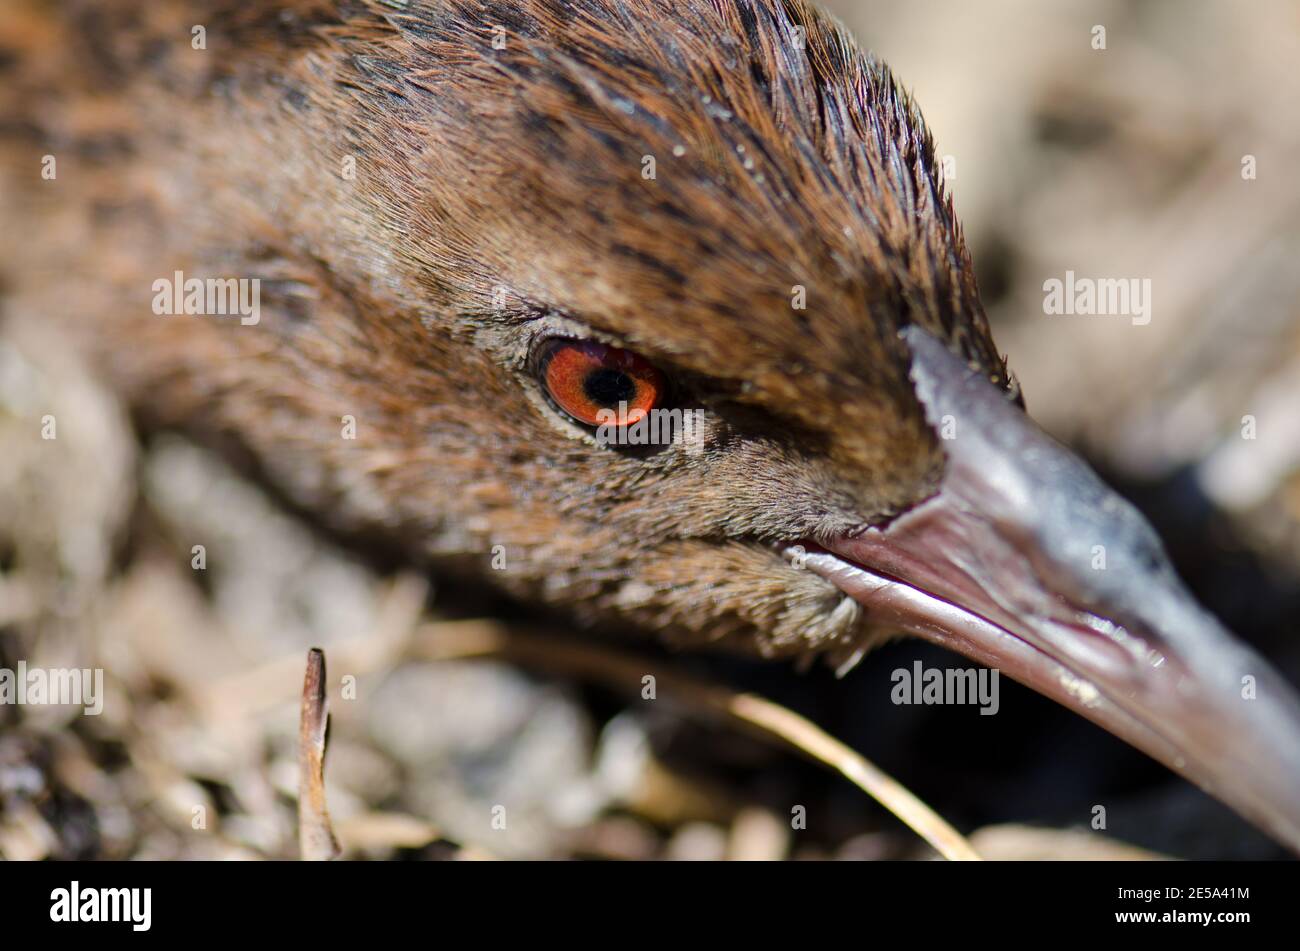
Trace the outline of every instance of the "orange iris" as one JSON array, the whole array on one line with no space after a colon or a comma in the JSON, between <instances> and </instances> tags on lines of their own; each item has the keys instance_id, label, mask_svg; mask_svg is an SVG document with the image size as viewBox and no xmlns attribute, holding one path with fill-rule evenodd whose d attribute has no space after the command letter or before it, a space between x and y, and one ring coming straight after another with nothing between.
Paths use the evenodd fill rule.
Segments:
<instances>
[{"instance_id":1,"label":"orange iris","mask_svg":"<svg viewBox=\"0 0 1300 951\"><path fill-rule=\"evenodd\" d=\"M664 380L658 370L645 359L629 351L595 342L566 339L556 339L547 343L539 364L540 374L549 395L557 406L579 423L593 427L608 421L618 425L634 423L662 401L664 393ZM620 404L626 404L626 416L603 420L596 415L604 409L619 413Z\"/></svg>"}]
</instances>

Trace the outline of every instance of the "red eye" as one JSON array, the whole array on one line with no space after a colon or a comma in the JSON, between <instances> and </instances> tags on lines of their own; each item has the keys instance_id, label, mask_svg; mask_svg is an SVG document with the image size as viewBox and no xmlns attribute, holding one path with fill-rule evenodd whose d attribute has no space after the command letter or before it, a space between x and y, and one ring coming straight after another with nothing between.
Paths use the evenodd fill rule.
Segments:
<instances>
[{"instance_id":1,"label":"red eye","mask_svg":"<svg viewBox=\"0 0 1300 951\"><path fill-rule=\"evenodd\" d=\"M557 406L578 422L590 426L597 426L604 422L632 424L663 401L665 386L662 374L645 359L629 351L589 341L556 339L546 343L539 362L539 375L550 397ZM626 417L602 420L597 414L604 410L619 412L620 404L626 404Z\"/></svg>"}]
</instances>

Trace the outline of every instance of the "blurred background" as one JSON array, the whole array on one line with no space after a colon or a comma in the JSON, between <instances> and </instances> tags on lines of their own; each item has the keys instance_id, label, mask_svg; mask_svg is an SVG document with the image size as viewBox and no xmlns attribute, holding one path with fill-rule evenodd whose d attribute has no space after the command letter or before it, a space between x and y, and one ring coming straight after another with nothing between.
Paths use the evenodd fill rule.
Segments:
<instances>
[{"instance_id":1,"label":"blurred background","mask_svg":"<svg viewBox=\"0 0 1300 951\"><path fill-rule=\"evenodd\" d=\"M879 806L832 772L681 705L643 703L588 678L505 658L443 659L490 649L494 628L539 621L489 595L453 590L320 537L217 457L174 434L142 432L61 341L31 328L0 343L0 666L104 666L108 699L99 718L61 707L0 706L0 857L294 857L298 700L306 648L325 647L333 683L354 676L352 697L334 691L326 790L339 838L348 857L911 858L934 854ZM1199 599L1300 683L1300 8L1290 2L997 2L837 0L829 5L914 93L946 162L995 333L1038 421L1080 450L1151 518ZM888 700L892 669L955 660L920 643L886 646L848 675L638 649L710 683L759 692L804 715L889 771L993 857L1285 857L1282 851L1204 795L1086 722L1004 680L998 717L967 707L895 707ZM1151 279L1151 321L1045 315L1043 283L1070 270L1079 276ZM68 421L56 444L43 441L33 420L49 411ZM188 540L208 537L209 570L191 571ZM493 805L511 803L506 829L490 823ZM791 830L792 803L806 807L807 829ZM1096 804L1106 806L1107 829L1090 828Z\"/></svg>"}]
</instances>

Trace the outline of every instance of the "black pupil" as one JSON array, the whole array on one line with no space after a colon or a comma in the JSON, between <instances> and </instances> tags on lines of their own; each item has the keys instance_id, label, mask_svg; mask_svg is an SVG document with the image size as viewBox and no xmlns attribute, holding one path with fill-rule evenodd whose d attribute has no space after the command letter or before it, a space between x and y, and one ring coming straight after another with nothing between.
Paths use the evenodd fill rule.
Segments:
<instances>
[{"instance_id":1,"label":"black pupil","mask_svg":"<svg viewBox=\"0 0 1300 951\"><path fill-rule=\"evenodd\" d=\"M616 369L605 367L598 367L588 373L583 382L583 388L586 395L597 406L613 408L621 402L630 402L636 391L636 383L628 374Z\"/></svg>"}]
</instances>

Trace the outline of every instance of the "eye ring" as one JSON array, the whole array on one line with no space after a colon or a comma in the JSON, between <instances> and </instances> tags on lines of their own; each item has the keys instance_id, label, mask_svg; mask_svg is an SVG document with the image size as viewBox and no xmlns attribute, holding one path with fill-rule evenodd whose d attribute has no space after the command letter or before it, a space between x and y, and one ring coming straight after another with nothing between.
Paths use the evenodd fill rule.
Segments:
<instances>
[{"instance_id":1,"label":"eye ring","mask_svg":"<svg viewBox=\"0 0 1300 951\"><path fill-rule=\"evenodd\" d=\"M537 352L536 371L541 386L552 404L576 423L588 427L612 424L621 427L635 423L650 411L661 406L666 396L666 382L662 373L646 359L631 351L593 341L559 337L544 340Z\"/></svg>"}]
</instances>

